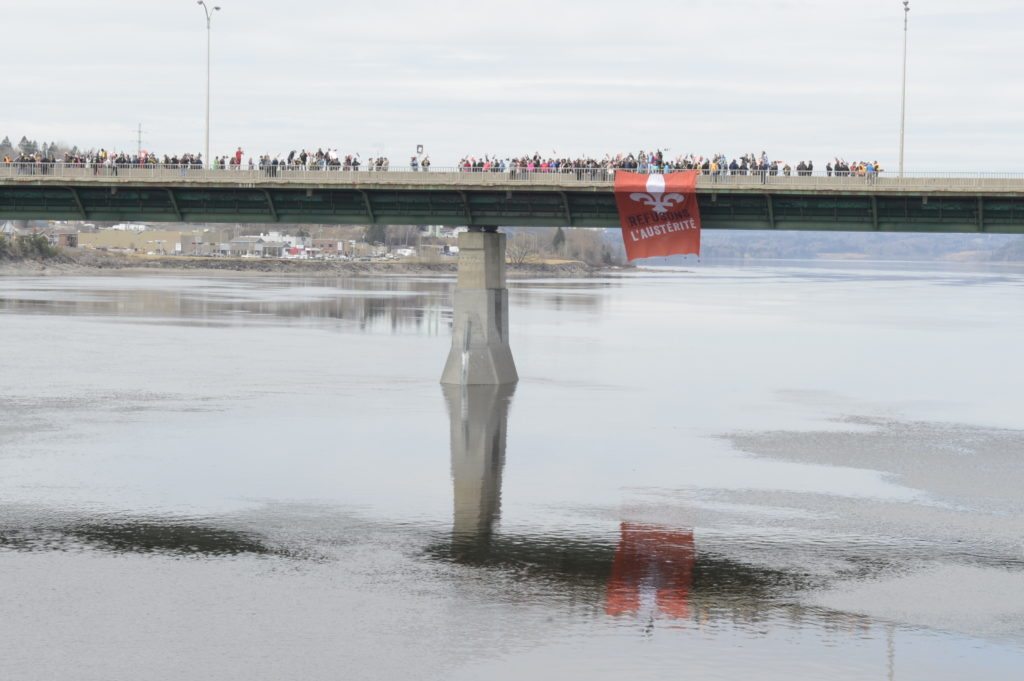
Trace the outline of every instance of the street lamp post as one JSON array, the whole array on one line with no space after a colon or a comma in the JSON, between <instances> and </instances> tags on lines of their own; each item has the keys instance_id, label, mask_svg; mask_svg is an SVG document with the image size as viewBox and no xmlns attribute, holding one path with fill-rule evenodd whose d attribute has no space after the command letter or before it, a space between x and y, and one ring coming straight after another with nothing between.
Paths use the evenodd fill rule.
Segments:
<instances>
[{"instance_id":1,"label":"street lamp post","mask_svg":"<svg viewBox=\"0 0 1024 681\"><path fill-rule=\"evenodd\" d=\"M904 10L904 39L902 82L901 118L900 137L899 160L899 175L902 179L904 175L904 146L905 124L906 94L907 52L907 46L909 7L909 0L903 0Z\"/></svg>"},{"instance_id":2,"label":"street lamp post","mask_svg":"<svg viewBox=\"0 0 1024 681\"><path fill-rule=\"evenodd\" d=\"M212 8L206 4L205 0L198 0L197 4L203 7L206 18L207 32L207 58L206 103L205 138L205 162L208 167L212 167L210 159L210 79L211 71L210 64L211 42L211 22L213 13L220 10L221 6L213 6Z\"/></svg>"}]
</instances>

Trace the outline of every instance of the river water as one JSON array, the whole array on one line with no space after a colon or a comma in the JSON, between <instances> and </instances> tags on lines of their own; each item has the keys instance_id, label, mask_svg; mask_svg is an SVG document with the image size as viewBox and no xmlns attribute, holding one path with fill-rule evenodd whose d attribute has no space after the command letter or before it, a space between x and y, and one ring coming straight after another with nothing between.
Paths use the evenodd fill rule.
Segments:
<instances>
[{"instance_id":1,"label":"river water","mask_svg":"<svg viewBox=\"0 0 1024 681\"><path fill-rule=\"evenodd\" d=\"M310 679L1021 679L1024 662L1024 271L896 265L777 265L707 266L587 280L525 280L511 283L512 344L522 380L515 390L442 388L437 382L450 342L452 281L434 278L316 279L149 275L0 279L0 679Z\"/></svg>"}]
</instances>

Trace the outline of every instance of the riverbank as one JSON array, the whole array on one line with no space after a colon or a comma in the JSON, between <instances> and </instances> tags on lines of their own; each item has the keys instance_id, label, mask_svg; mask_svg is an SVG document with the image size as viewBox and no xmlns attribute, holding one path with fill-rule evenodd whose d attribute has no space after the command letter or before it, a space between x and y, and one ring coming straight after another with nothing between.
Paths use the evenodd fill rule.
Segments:
<instances>
[{"instance_id":1,"label":"riverbank","mask_svg":"<svg viewBox=\"0 0 1024 681\"><path fill-rule=\"evenodd\" d=\"M421 275L454 275L457 270L456 258L440 262L424 262L411 259L356 261L326 260L295 260L248 258L125 255L83 250L63 253L57 257L49 259L30 259L0 260L0 276L59 276L121 273L148 273L171 272L290 275L310 277ZM558 261L552 262L508 264L508 277L587 277L627 271L633 268L622 266L593 266L577 261Z\"/></svg>"}]
</instances>

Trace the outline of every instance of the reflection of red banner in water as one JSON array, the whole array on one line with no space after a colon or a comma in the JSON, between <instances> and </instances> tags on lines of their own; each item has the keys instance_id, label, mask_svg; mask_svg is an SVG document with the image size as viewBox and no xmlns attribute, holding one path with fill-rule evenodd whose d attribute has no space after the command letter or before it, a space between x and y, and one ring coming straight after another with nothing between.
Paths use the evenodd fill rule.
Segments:
<instances>
[{"instance_id":1,"label":"reflection of red banner in water","mask_svg":"<svg viewBox=\"0 0 1024 681\"><path fill-rule=\"evenodd\" d=\"M630 261L639 258L680 254L700 254L700 238L701 221L696 195L697 170L664 174L640 174L622 171L616 171L614 191L627 256Z\"/></svg>"},{"instance_id":2,"label":"reflection of red banner in water","mask_svg":"<svg viewBox=\"0 0 1024 681\"><path fill-rule=\"evenodd\" d=\"M689 615L688 596L692 586L695 551L693 533L667 530L622 522L621 527L621 538L614 560L606 598L606 613L613 616L639 613L644 592L653 589L656 604L659 611L672 618L685 618Z\"/></svg>"}]
</instances>

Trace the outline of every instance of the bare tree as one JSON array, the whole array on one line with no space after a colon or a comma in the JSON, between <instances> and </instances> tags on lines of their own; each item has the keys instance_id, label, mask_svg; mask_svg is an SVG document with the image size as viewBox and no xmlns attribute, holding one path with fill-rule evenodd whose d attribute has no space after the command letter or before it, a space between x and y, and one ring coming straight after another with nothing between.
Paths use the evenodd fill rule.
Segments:
<instances>
[{"instance_id":1,"label":"bare tree","mask_svg":"<svg viewBox=\"0 0 1024 681\"><path fill-rule=\"evenodd\" d=\"M387 234L387 245L392 248L402 246L407 247L411 246L414 247L418 246L420 234L420 227L412 225L393 225L389 227Z\"/></svg>"},{"instance_id":2,"label":"bare tree","mask_svg":"<svg viewBox=\"0 0 1024 681\"><path fill-rule=\"evenodd\" d=\"M506 251L509 262L516 265L520 265L534 258L540 254L540 248L538 239L536 235L520 231L508 236Z\"/></svg>"}]
</instances>

